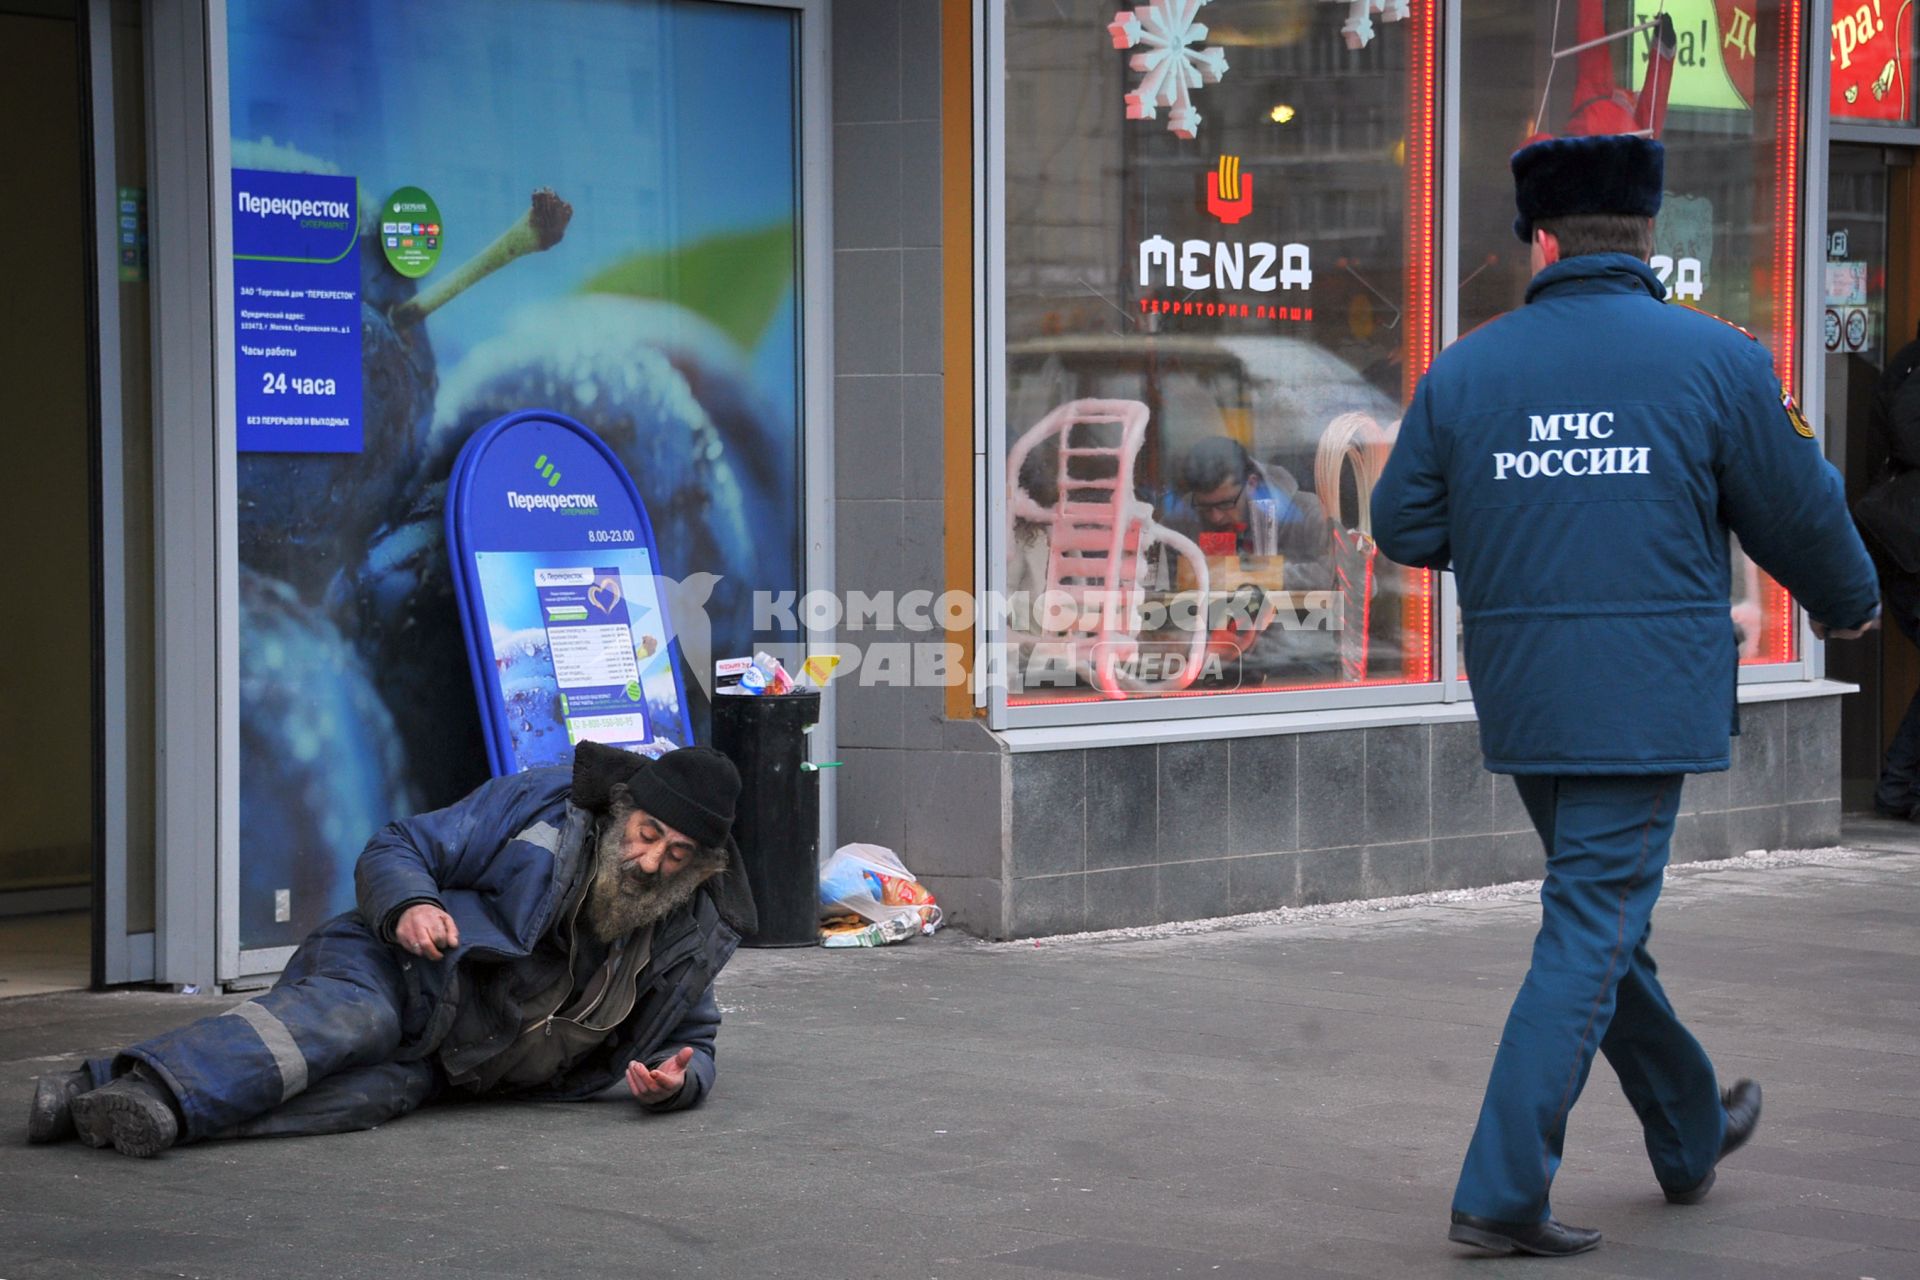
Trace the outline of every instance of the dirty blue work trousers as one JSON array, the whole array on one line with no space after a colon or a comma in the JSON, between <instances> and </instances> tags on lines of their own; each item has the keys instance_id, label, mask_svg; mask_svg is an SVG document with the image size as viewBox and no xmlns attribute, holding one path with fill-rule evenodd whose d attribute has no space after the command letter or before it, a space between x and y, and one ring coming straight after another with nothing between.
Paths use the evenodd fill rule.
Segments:
<instances>
[{"instance_id":1,"label":"dirty blue work trousers","mask_svg":"<svg viewBox=\"0 0 1920 1280\"><path fill-rule=\"evenodd\" d=\"M1500 1222L1534 1223L1550 1217L1549 1190L1561 1158L1569 1112L1582 1091L1596 1049L1606 1056L1643 1127L1647 1152L1660 1185L1676 1191L1702 1181L1717 1159L1725 1122L1712 1063L1680 1021L1658 982L1647 941L1677 812L1683 776L1522 776L1514 780L1547 854L1541 926L1534 942L1531 966L1504 1026L1481 1111L1455 1193L1453 1209Z\"/></svg>"},{"instance_id":2,"label":"dirty blue work trousers","mask_svg":"<svg viewBox=\"0 0 1920 1280\"><path fill-rule=\"evenodd\" d=\"M376 936L352 912L325 922L299 946L273 989L237 1006L87 1064L99 1084L142 1063L167 1083L183 1112L182 1140L234 1136L270 1136L336 1132L367 1128L415 1109L436 1089L432 1065L404 1052L408 1006L405 958Z\"/></svg>"}]
</instances>

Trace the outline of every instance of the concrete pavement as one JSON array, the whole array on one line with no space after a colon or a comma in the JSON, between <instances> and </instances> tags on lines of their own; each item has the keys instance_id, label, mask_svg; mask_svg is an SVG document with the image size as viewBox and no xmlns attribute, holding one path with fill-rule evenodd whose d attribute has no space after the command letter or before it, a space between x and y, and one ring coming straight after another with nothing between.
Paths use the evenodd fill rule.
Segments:
<instances>
[{"instance_id":1,"label":"concrete pavement","mask_svg":"<svg viewBox=\"0 0 1920 1280\"><path fill-rule=\"evenodd\" d=\"M1851 853L1824 852L1807 865L1703 864L1676 869L1655 919L1654 948L1670 993L1727 1078L1751 1074L1766 1085L1766 1115L1754 1144L1728 1161L1710 1200L1696 1208L1667 1207L1650 1177L1633 1118L1602 1059L1575 1114L1554 1202L1562 1218L1607 1232L1600 1251L1571 1261L1491 1259L1444 1241L1447 1203L1508 1002L1523 972L1538 905L1525 888L1400 908L1300 911L1202 933L988 945L948 936L879 951L745 952L724 975L719 1089L704 1109L651 1118L622 1103L434 1108L366 1135L198 1145L146 1163L78 1147L26 1148L20 1135L31 1077L69 1054L110 1048L232 1001L139 992L0 1001L0 1278L505 1276L936 1277L942 1280L1113 1280L1554 1275L1762 1280L1920 1276L1920 842L1904 824L1850 827Z\"/></svg>"}]
</instances>

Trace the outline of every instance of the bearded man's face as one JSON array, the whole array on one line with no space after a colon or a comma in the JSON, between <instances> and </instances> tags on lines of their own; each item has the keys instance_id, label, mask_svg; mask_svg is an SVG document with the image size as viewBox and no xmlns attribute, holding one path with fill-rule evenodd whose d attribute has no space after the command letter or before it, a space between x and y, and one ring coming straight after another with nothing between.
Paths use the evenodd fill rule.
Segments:
<instances>
[{"instance_id":1,"label":"bearded man's face","mask_svg":"<svg viewBox=\"0 0 1920 1280\"><path fill-rule=\"evenodd\" d=\"M586 902L586 920L594 935L605 943L659 920L686 902L704 881L725 867L725 850L699 847L691 838L659 821L618 794L625 788L616 786L614 801L598 829L594 877Z\"/></svg>"}]
</instances>

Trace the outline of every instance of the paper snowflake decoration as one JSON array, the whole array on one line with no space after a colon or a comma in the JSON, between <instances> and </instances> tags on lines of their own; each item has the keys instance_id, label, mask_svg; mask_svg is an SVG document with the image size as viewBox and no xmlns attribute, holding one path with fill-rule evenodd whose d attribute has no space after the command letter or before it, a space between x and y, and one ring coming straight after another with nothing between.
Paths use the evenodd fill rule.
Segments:
<instances>
[{"instance_id":1,"label":"paper snowflake decoration","mask_svg":"<svg viewBox=\"0 0 1920 1280\"><path fill-rule=\"evenodd\" d=\"M1370 44L1375 34L1372 15L1379 14L1383 23L1404 20L1410 15L1410 0L1325 0L1330 3L1341 3L1349 5L1349 14L1342 26L1342 35L1349 50L1359 50Z\"/></svg>"},{"instance_id":2,"label":"paper snowflake decoration","mask_svg":"<svg viewBox=\"0 0 1920 1280\"><path fill-rule=\"evenodd\" d=\"M1197 11L1211 0L1157 0L1129 11L1121 10L1107 27L1117 50L1145 47L1130 58L1131 69L1142 76L1137 88L1125 96L1128 120L1156 119L1159 107L1169 107L1168 129L1181 139L1194 139L1201 116L1192 101L1192 90L1219 82L1227 70L1226 56L1220 47L1193 48L1209 35L1208 27L1196 20Z\"/></svg>"}]
</instances>

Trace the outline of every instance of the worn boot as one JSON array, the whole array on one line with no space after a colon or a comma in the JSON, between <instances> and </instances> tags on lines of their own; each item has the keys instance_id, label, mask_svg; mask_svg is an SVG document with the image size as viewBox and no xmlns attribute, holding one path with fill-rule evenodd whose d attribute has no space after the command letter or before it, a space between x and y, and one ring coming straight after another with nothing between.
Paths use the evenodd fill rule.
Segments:
<instances>
[{"instance_id":1,"label":"worn boot","mask_svg":"<svg viewBox=\"0 0 1920 1280\"><path fill-rule=\"evenodd\" d=\"M71 1110L72 1100L95 1087L92 1074L85 1066L67 1072L39 1077L36 1081L27 1129L28 1143L39 1144L60 1141L73 1136L75 1131Z\"/></svg>"},{"instance_id":2,"label":"worn boot","mask_svg":"<svg viewBox=\"0 0 1920 1280\"><path fill-rule=\"evenodd\" d=\"M148 1159L175 1144L181 1126L167 1087L139 1072L120 1077L108 1085L75 1098L70 1109L77 1134L90 1145L98 1147L110 1144L123 1154Z\"/></svg>"}]
</instances>

